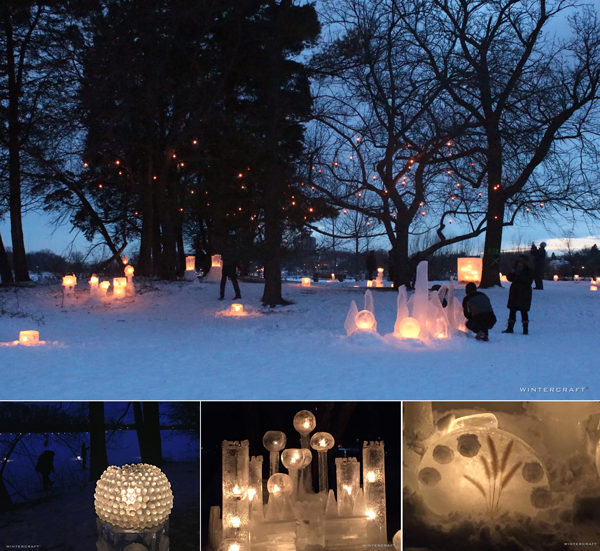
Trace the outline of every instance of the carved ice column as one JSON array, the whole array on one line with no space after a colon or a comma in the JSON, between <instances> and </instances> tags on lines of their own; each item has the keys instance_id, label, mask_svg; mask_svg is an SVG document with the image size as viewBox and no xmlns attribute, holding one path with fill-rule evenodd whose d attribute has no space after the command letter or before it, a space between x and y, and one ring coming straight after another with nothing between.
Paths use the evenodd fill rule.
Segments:
<instances>
[{"instance_id":1,"label":"carved ice column","mask_svg":"<svg viewBox=\"0 0 600 551\"><path fill-rule=\"evenodd\" d=\"M223 531L223 539L233 539L243 544L248 543L249 529L249 500L248 496L249 484L249 443L247 439L241 442L223 441L222 446L223 496L223 509L222 513Z\"/></svg>"},{"instance_id":2,"label":"carved ice column","mask_svg":"<svg viewBox=\"0 0 600 551\"><path fill-rule=\"evenodd\" d=\"M363 485L366 507L366 513L369 519L367 528L369 543L374 544L387 543L386 511L384 442L367 442L365 441L363 445Z\"/></svg>"},{"instance_id":3,"label":"carved ice column","mask_svg":"<svg viewBox=\"0 0 600 551\"><path fill-rule=\"evenodd\" d=\"M249 467L249 484L248 497L252 505L256 500L262 507L263 501L262 469L263 467L263 456L254 456L250 458Z\"/></svg>"},{"instance_id":4,"label":"carved ice column","mask_svg":"<svg viewBox=\"0 0 600 551\"><path fill-rule=\"evenodd\" d=\"M360 466L356 458L336 458L335 461L336 466L337 494L338 512L339 516L351 516L355 502L360 490Z\"/></svg>"}]
</instances>

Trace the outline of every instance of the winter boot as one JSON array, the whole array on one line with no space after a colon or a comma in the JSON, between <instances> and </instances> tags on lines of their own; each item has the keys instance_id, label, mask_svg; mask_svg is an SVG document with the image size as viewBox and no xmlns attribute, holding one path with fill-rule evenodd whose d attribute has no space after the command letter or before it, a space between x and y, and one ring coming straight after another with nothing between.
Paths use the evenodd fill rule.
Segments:
<instances>
[{"instance_id":1,"label":"winter boot","mask_svg":"<svg viewBox=\"0 0 600 551\"><path fill-rule=\"evenodd\" d=\"M480 330L476 335L476 339L478 340L487 341L489 340L488 335L488 331L486 330Z\"/></svg>"},{"instance_id":2,"label":"winter boot","mask_svg":"<svg viewBox=\"0 0 600 551\"><path fill-rule=\"evenodd\" d=\"M514 333L514 326L516 322L516 320L512 319L508 319L508 323L507 328L501 333Z\"/></svg>"},{"instance_id":3,"label":"winter boot","mask_svg":"<svg viewBox=\"0 0 600 551\"><path fill-rule=\"evenodd\" d=\"M528 331L529 321L524 321L522 322L523 328L523 332L521 332L525 335L528 335Z\"/></svg>"},{"instance_id":4,"label":"winter boot","mask_svg":"<svg viewBox=\"0 0 600 551\"><path fill-rule=\"evenodd\" d=\"M236 294L234 298L232 300L242 299L241 295L240 294Z\"/></svg>"}]
</instances>

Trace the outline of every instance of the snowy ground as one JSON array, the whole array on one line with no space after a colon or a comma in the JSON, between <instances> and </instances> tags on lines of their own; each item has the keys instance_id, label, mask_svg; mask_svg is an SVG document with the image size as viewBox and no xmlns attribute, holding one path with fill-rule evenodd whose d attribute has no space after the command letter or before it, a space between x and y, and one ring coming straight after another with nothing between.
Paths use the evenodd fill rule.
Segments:
<instances>
[{"instance_id":1,"label":"snowy ground","mask_svg":"<svg viewBox=\"0 0 600 551\"><path fill-rule=\"evenodd\" d=\"M3 512L0 516L0 549L40 549L64 551L96 550L97 535L94 502L95 482L87 482L80 488L57 496L20 505L10 512ZM199 469L198 461L193 463L168 463L161 468L171 483L174 499L173 509L170 518L169 536L171 543L171 549L195 551L199 548Z\"/></svg>"},{"instance_id":2,"label":"snowy ground","mask_svg":"<svg viewBox=\"0 0 600 551\"><path fill-rule=\"evenodd\" d=\"M600 399L600 376L597 369L600 352L600 292L591 292L589 282L545 282L546 290L534 292L529 336L520 335L520 320L515 335L501 334L507 315L508 286L487 290L499 320L487 344L463 335L426 346L418 341L396 341L363 334L347 337L343 325L352 299L362 308L365 288L353 288L354 283L323 282L306 289L295 283L284 284L284 296L295 304L271 309L260 307L263 284L241 283L244 308L253 315L237 318L221 315L230 306L233 293L228 282L227 299L219 303L216 283L145 283L137 282L138 295L121 303L89 305L85 283L79 284L76 305L62 305L62 289L59 285L0 290L0 342L17 340L19 330L36 329L48 344L38 347L0 346L0 400L178 399L476 399ZM396 293L388 290L374 293L379 335L392 334L396 313ZM461 301L465 290L458 289L457 296ZM539 389L536 393L519 389Z\"/></svg>"}]
</instances>

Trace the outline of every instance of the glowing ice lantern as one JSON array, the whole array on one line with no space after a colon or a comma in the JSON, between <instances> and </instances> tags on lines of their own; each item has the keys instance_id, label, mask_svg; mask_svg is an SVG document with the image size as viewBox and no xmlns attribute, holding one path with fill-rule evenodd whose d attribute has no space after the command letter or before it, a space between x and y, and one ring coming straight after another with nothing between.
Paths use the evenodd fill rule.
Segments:
<instances>
[{"instance_id":1,"label":"glowing ice lantern","mask_svg":"<svg viewBox=\"0 0 600 551\"><path fill-rule=\"evenodd\" d=\"M279 452L284 449L287 441L286 436L282 431L267 431L263 437L263 445L270 453L270 476L271 476L279 472Z\"/></svg>"},{"instance_id":2,"label":"glowing ice lantern","mask_svg":"<svg viewBox=\"0 0 600 551\"><path fill-rule=\"evenodd\" d=\"M232 316L238 316L243 315L244 312L242 304L235 303L231 305L231 310L230 312Z\"/></svg>"},{"instance_id":3,"label":"glowing ice lantern","mask_svg":"<svg viewBox=\"0 0 600 551\"><path fill-rule=\"evenodd\" d=\"M140 530L160 526L168 519L173 505L173 496L170 484L166 477L159 468L148 464L138 464L134 465L126 465L122 468L111 466L103 473L96 486L95 495L95 509L98 516L101 520L123 529Z\"/></svg>"},{"instance_id":4,"label":"glowing ice lantern","mask_svg":"<svg viewBox=\"0 0 600 551\"><path fill-rule=\"evenodd\" d=\"M337 494L338 516L351 516L353 511L355 502L360 490L360 465L355 457L349 458L346 457L342 458L335 458L337 489Z\"/></svg>"},{"instance_id":5,"label":"glowing ice lantern","mask_svg":"<svg viewBox=\"0 0 600 551\"><path fill-rule=\"evenodd\" d=\"M20 331L19 336L19 343L24 345L37 344L39 343L39 331L27 330L29 331Z\"/></svg>"},{"instance_id":6,"label":"glowing ice lantern","mask_svg":"<svg viewBox=\"0 0 600 551\"><path fill-rule=\"evenodd\" d=\"M399 326L400 336L404 338L418 338L420 333L421 329L419 321L414 318L410 317L406 317L400 322Z\"/></svg>"},{"instance_id":7,"label":"glowing ice lantern","mask_svg":"<svg viewBox=\"0 0 600 551\"><path fill-rule=\"evenodd\" d=\"M245 440L240 442L236 441L222 441L222 470L223 474L222 483L222 538L233 538L238 541L248 542L249 528L250 500L248 499L249 479L249 442Z\"/></svg>"},{"instance_id":8,"label":"glowing ice lantern","mask_svg":"<svg viewBox=\"0 0 600 551\"><path fill-rule=\"evenodd\" d=\"M575 275L574 278L575 281L579 281L580 276L579 275Z\"/></svg>"},{"instance_id":9,"label":"glowing ice lantern","mask_svg":"<svg viewBox=\"0 0 600 551\"><path fill-rule=\"evenodd\" d=\"M474 282L479 283L481 278L483 258L458 258L457 263L458 283L463 283Z\"/></svg>"},{"instance_id":10,"label":"glowing ice lantern","mask_svg":"<svg viewBox=\"0 0 600 551\"><path fill-rule=\"evenodd\" d=\"M318 452L319 478L319 492L328 492L328 485L327 451L333 447L335 441L332 435L326 432L317 432L311 437L310 444L312 448Z\"/></svg>"},{"instance_id":11,"label":"glowing ice lantern","mask_svg":"<svg viewBox=\"0 0 600 551\"><path fill-rule=\"evenodd\" d=\"M187 256L186 259L186 271L195 271L195 256Z\"/></svg>"},{"instance_id":12,"label":"glowing ice lantern","mask_svg":"<svg viewBox=\"0 0 600 551\"><path fill-rule=\"evenodd\" d=\"M559 276L558 275L554 275L553 277L554 281L558 281L559 280Z\"/></svg>"},{"instance_id":13,"label":"glowing ice lantern","mask_svg":"<svg viewBox=\"0 0 600 551\"><path fill-rule=\"evenodd\" d=\"M281 473L276 473L267 480L267 488L269 495L265 516L267 521L286 520L290 520L294 518L294 511L292 507L291 498L294 488L292 480L289 475Z\"/></svg>"},{"instance_id":14,"label":"glowing ice lantern","mask_svg":"<svg viewBox=\"0 0 600 551\"><path fill-rule=\"evenodd\" d=\"M301 448L308 452L311 456L310 460L312 460L312 454L310 451L310 442L309 435L316 427L316 418L309 410L301 410L294 416L293 423L295 429L301 436ZM300 486L307 492L312 492L312 480L310 468L305 467L300 474Z\"/></svg>"},{"instance_id":15,"label":"glowing ice lantern","mask_svg":"<svg viewBox=\"0 0 600 551\"><path fill-rule=\"evenodd\" d=\"M218 551L247 551L247 546L242 542L231 538L227 538L221 542L219 546Z\"/></svg>"},{"instance_id":16,"label":"glowing ice lantern","mask_svg":"<svg viewBox=\"0 0 600 551\"><path fill-rule=\"evenodd\" d=\"M106 281L99 283L99 295L101 299L106 299L108 289L110 286L110 282Z\"/></svg>"},{"instance_id":17,"label":"glowing ice lantern","mask_svg":"<svg viewBox=\"0 0 600 551\"><path fill-rule=\"evenodd\" d=\"M121 298L125 296L127 283L127 279L124 277L117 278L113 278L113 298Z\"/></svg>"},{"instance_id":18,"label":"glowing ice lantern","mask_svg":"<svg viewBox=\"0 0 600 551\"><path fill-rule=\"evenodd\" d=\"M356 325L359 329L364 330L372 330L375 323L375 318L373 314L368 310L362 310L356 315L355 320Z\"/></svg>"},{"instance_id":19,"label":"glowing ice lantern","mask_svg":"<svg viewBox=\"0 0 600 551\"><path fill-rule=\"evenodd\" d=\"M213 255L211 258L211 267L217 267L221 268L222 266L222 260L221 255Z\"/></svg>"},{"instance_id":20,"label":"glowing ice lantern","mask_svg":"<svg viewBox=\"0 0 600 551\"><path fill-rule=\"evenodd\" d=\"M515 511L531 516L552 504L546 471L531 447L518 437L497 428L497 421L491 413L456 419L448 433L432 443L424 455L419 466L418 479L419 488L425 504L438 515L456 512L501 514L506 511Z\"/></svg>"},{"instance_id":21,"label":"glowing ice lantern","mask_svg":"<svg viewBox=\"0 0 600 551\"><path fill-rule=\"evenodd\" d=\"M387 544L386 511L385 476L385 462L384 441L375 441L367 442L363 442L363 486L366 510L366 514L369 519L367 525L367 533L370 544Z\"/></svg>"},{"instance_id":22,"label":"glowing ice lantern","mask_svg":"<svg viewBox=\"0 0 600 551\"><path fill-rule=\"evenodd\" d=\"M304 287L310 287L311 285L311 279L307 277L306 278L302 278L302 283L300 284Z\"/></svg>"},{"instance_id":23,"label":"glowing ice lantern","mask_svg":"<svg viewBox=\"0 0 600 551\"><path fill-rule=\"evenodd\" d=\"M367 287L369 288L373 287L373 281L371 280L367 280Z\"/></svg>"},{"instance_id":24,"label":"glowing ice lantern","mask_svg":"<svg viewBox=\"0 0 600 551\"><path fill-rule=\"evenodd\" d=\"M288 469L289 475L293 483L292 500L294 503L298 492L298 472L309 464L308 457L304 452L306 450L289 448L282 451L281 457L281 461L286 469Z\"/></svg>"},{"instance_id":25,"label":"glowing ice lantern","mask_svg":"<svg viewBox=\"0 0 600 551\"><path fill-rule=\"evenodd\" d=\"M599 288L595 285L591 285L590 287L590 291L597 291L598 289Z\"/></svg>"},{"instance_id":26,"label":"glowing ice lantern","mask_svg":"<svg viewBox=\"0 0 600 551\"><path fill-rule=\"evenodd\" d=\"M132 280L134 273L134 266L128 265L124 268L124 272L127 282L125 292L128 296L132 296L135 294L135 290L134 285Z\"/></svg>"}]
</instances>

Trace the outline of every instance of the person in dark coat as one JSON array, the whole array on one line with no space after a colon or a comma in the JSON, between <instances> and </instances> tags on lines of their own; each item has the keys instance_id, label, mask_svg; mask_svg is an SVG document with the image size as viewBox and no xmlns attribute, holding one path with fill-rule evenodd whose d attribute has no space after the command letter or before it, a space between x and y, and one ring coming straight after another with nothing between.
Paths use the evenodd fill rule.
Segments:
<instances>
[{"instance_id":1,"label":"person in dark coat","mask_svg":"<svg viewBox=\"0 0 600 551\"><path fill-rule=\"evenodd\" d=\"M50 450L46 450L39 456L35 470L42 475L43 490L47 490L54 482L50 479L50 475L54 470L53 462L55 454L56 453Z\"/></svg>"},{"instance_id":2,"label":"person in dark coat","mask_svg":"<svg viewBox=\"0 0 600 551\"><path fill-rule=\"evenodd\" d=\"M533 245L532 243L531 254L533 262L533 274L535 282L535 290L543 290L543 277L545 269L546 259L547 254L545 250L546 244L545 242L541 242L539 248L536 248L534 243Z\"/></svg>"},{"instance_id":3,"label":"person in dark coat","mask_svg":"<svg viewBox=\"0 0 600 551\"><path fill-rule=\"evenodd\" d=\"M227 278L231 280L235 293L233 300L241 299L240 288L237 279L237 272L240 262L234 251L226 251L222 256L222 275L220 283L220 295L219 300L224 300L225 289Z\"/></svg>"},{"instance_id":4,"label":"person in dark coat","mask_svg":"<svg viewBox=\"0 0 600 551\"><path fill-rule=\"evenodd\" d=\"M367 280L371 280L375 279L374 275L377 271L377 261L376 256L374 251L370 251L366 258L366 262Z\"/></svg>"},{"instance_id":5,"label":"person in dark coat","mask_svg":"<svg viewBox=\"0 0 600 551\"><path fill-rule=\"evenodd\" d=\"M465 286L466 296L463 300L463 311L466 318L466 327L476 334L476 340L488 341L488 332L495 324L497 319L493 311L493 308L489 299L484 293L478 291L475 283L470 282Z\"/></svg>"},{"instance_id":6,"label":"person in dark coat","mask_svg":"<svg viewBox=\"0 0 600 551\"><path fill-rule=\"evenodd\" d=\"M529 324L528 311L530 310L532 298L532 292L533 272L525 255L519 255L515 260L512 268L506 277L511 283L508 302L509 313L508 326L502 333L514 333L514 326L516 322L516 317L517 311L521 311L521 316L523 328L523 334L528 334L528 328Z\"/></svg>"}]
</instances>

